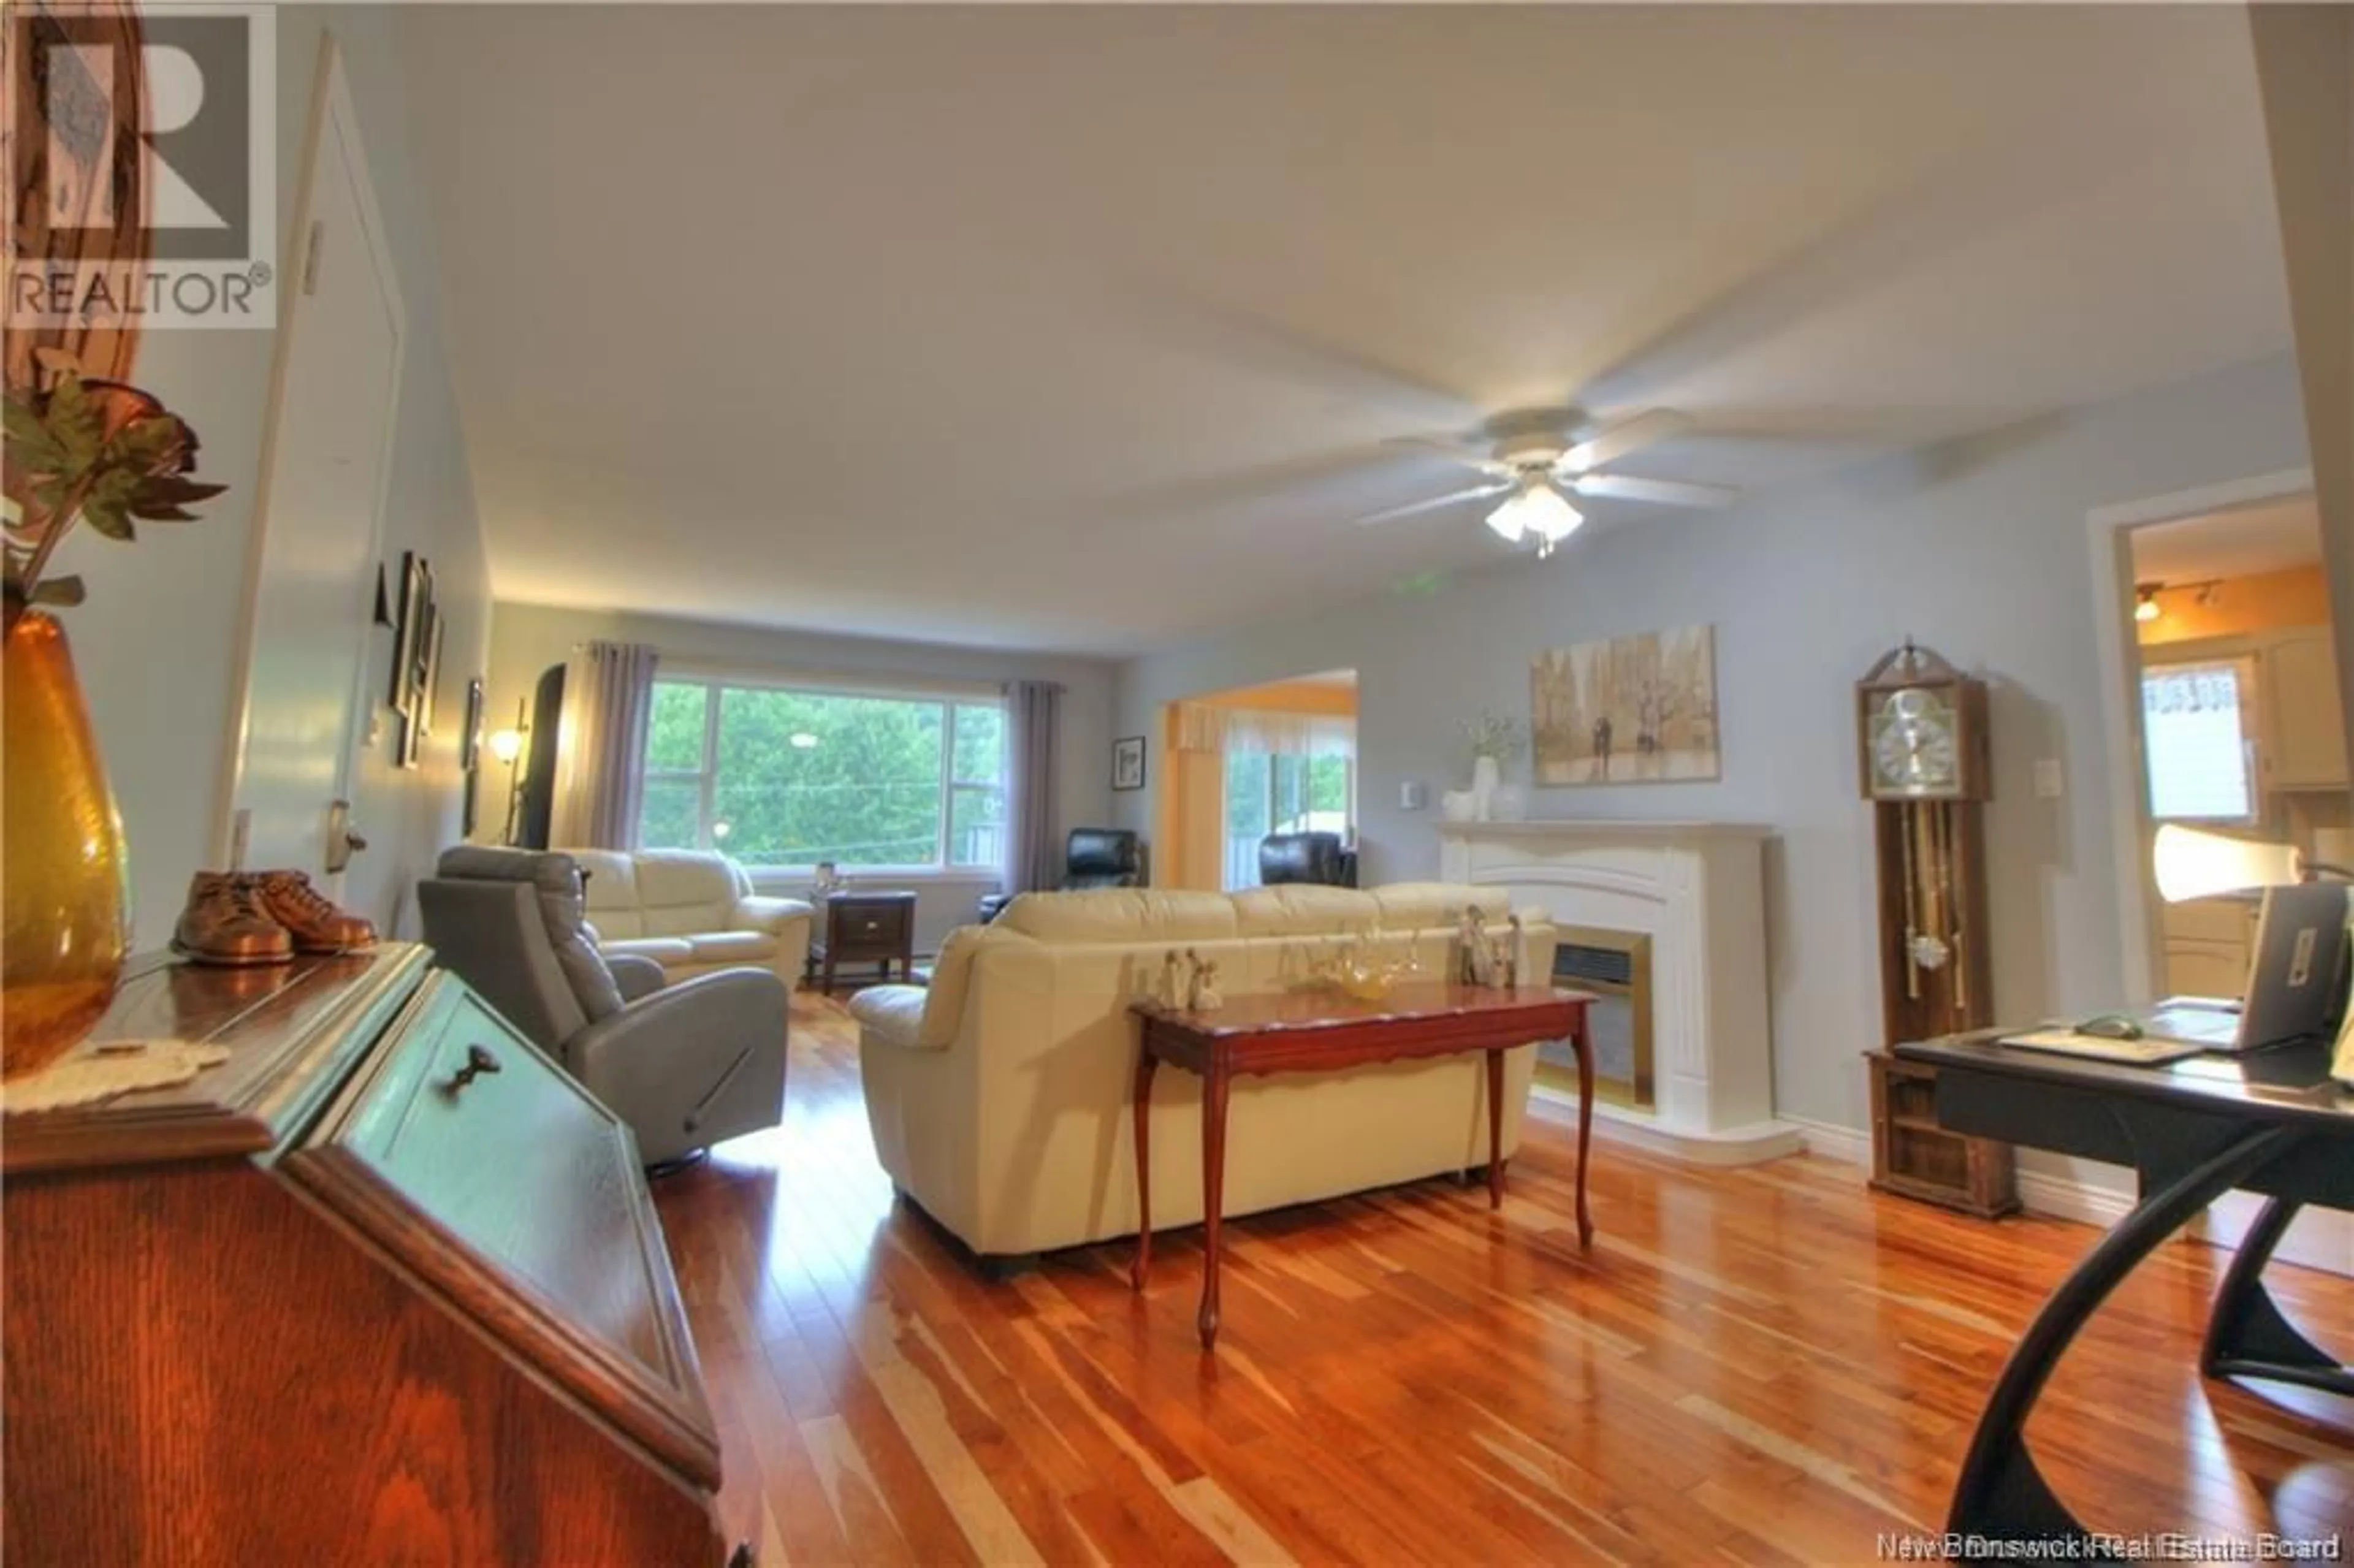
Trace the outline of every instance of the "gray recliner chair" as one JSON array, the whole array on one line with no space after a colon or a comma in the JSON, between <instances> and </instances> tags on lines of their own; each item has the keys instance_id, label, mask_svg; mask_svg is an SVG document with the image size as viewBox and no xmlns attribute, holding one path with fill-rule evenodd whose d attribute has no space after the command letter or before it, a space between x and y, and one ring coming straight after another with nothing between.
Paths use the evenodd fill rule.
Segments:
<instances>
[{"instance_id":1,"label":"gray recliner chair","mask_svg":"<svg viewBox=\"0 0 2354 1568\"><path fill-rule=\"evenodd\" d=\"M583 916L582 875L568 854L463 845L445 853L418 892L425 938L440 961L631 1127L647 1166L671 1166L716 1142L780 1122L785 1082L789 998L783 982L766 969L725 969L663 987L661 967L648 958L601 958Z\"/></svg>"}]
</instances>

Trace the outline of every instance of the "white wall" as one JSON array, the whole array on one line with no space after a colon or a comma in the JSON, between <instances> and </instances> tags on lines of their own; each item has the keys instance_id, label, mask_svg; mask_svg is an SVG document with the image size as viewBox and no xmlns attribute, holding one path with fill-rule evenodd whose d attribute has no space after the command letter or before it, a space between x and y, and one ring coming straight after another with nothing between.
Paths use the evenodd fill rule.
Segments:
<instances>
[{"instance_id":1,"label":"white wall","mask_svg":"<svg viewBox=\"0 0 2354 1568\"><path fill-rule=\"evenodd\" d=\"M242 612L275 334L268 332L153 331L143 335L132 377L188 419L202 440L200 478L231 486L188 524L144 524L135 545L112 544L81 530L58 550L58 570L84 576L90 602L67 615L69 636L125 825L133 885L134 945L153 948L167 940L193 871L217 863L228 808L218 791L239 706L233 687L244 632ZM461 702L464 678L479 668L488 635L487 571L440 341L440 279L429 215L409 160L406 102L385 9L374 6L286 7L277 13L278 213L290 231L323 30L331 25L338 37L409 326L383 546L391 561L411 548L433 559L446 632L443 705ZM414 933L408 889L441 843L457 837L457 726L446 726L417 770L392 768L383 749L369 757L355 783L355 820L373 845L355 864L346 897L387 928ZM382 691L390 634L371 633L372 686Z\"/></svg>"},{"instance_id":2,"label":"white wall","mask_svg":"<svg viewBox=\"0 0 2354 1568\"><path fill-rule=\"evenodd\" d=\"M665 618L631 612L578 610L502 601L495 608L490 658L489 712L493 727L513 724L518 698L527 698L542 670L563 662L576 645L594 639L653 645L666 659L773 675L874 677L973 683L1043 678L1064 684L1060 789L1064 829L1108 823L1113 808L1109 781L1113 666L1109 662L839 636ZM907 882L918 891L917 942L919 951L933 951L949 929L972 919L977 897L999 885L994 875L957 873ZM504 818L506 771L486 761L477 838L495 842Z\"/></svg>"},{"instance_id":3,"label":"white wall","mask_svg":"<svg viewBox=\"0 0 2354 1568\"><path fill-rule=\"evenodd\" d=\"M2306 459L2295 372L2285 356L1769 493L1718 515L1662 512L1569 542L1550 562L1518 556L1420 598L1385 598L1232 632L1129 662L1118 682L1117 730L1156 733L1159 704L1200 691L1339 666L1358 670L1363 853L1369 882L1434 874L1436 813L1399 810L1399 783L1421 779L1436 792L1469 779L1458 720L1486 706L1526 718L1530 656L1544 648L1692 621L1714 623L1724 768L1721 782L1535 790L1532 815L1715 819L1770 824L1768 906L1776 1107L1786 1114L1854 1128L1867 1125L1861 1051L1879 1044L1869 818L1856 790L1851 683L1907 633L1992 681L1996 798L1988 809L1995 1004L2006 1020L2114 1006L2123 986L2092 614L2086 512L2105 503L2301 465ZM2032 762L2060 759L2070 792L2057 802L2032 797ZM1129 826L1150 824L1150 791L1119 798Z\"/></svg>"}]
</instances>

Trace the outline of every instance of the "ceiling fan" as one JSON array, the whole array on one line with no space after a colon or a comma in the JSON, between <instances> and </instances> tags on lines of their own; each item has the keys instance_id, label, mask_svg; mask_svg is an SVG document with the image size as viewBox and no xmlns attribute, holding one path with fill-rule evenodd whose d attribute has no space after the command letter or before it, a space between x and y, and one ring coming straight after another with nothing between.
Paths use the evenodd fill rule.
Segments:
<instances>
[{"instance_id":1,"label":"ceiling fan","mask_svg":"<svg viewBox=\"0 0 2354 1568\"><path fill-rule=\"evenodd\" d=\"M1432 452L1482 474L1481 483L1356 518L1358 525L1380 524L1477 499L1505 496L1485 519L1490 528L1510 542L1533 537L1541 558L1582 524L1585 516L1567 500L1568 495L1616 498L1670 505L1719 508L1737 499L1738 492L1722 486L1599 472L1606 464L1691 428L1691 418L1676 410L1654 408L1575 436L1585 419L1576 409L1517 410L1489 420L1483 430L1495 443L1488 451L1455 440L1404 437L1389 444Z\"/></svg>"}]
</instances>

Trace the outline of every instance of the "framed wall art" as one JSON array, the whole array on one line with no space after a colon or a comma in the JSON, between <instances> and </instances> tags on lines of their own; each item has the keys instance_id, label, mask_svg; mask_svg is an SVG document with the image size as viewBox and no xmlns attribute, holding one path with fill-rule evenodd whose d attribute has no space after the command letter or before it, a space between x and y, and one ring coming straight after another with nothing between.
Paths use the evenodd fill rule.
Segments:
<instances>
[{"instance_id":1,"label":"framed wall art","mask_svg":"<svg viewBox=\"0 0 2354 1568\"><path fill-rule=\"evenodd\" d=\"M1546 786L1712 779L1722 777L1712 627L1701 625L1630 635L1547 651L1535 656L1532 669L1532 725L1534 783Z\"/></svg>"},{"instance_id":2,"label":"framed wall art","mask_svg":"<svg viewBox=\"0 0 2354 1568\"><path fill-rule=\"evenodd\" d=\"M1146 737L1141 735L1116 739L1113 747L1111 788L1117 791L1135 790L1144 788L1145 775Z\"/></svg>"}]
</instances>

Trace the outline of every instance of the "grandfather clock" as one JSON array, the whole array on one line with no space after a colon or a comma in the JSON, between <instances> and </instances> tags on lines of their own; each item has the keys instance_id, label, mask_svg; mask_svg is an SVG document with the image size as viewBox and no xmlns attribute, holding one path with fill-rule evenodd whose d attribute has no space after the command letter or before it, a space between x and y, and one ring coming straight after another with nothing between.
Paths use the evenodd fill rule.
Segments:
<instances>
[{"instance_id":1,"label":"grandfather clock","mask_svg":"<svg viewBox=\"0 0 2354 1568\"><path fill-rule=\"evenodd\" d=\"M1987 685L1909 640L1877 662L1855 687L1861 788L1873 812L1882 1048L1871 1054L1875 1187L1989 1216L2017 1208L2009 1146L1946 1132L1934 1119L1935 1069L1893 1060L1885 1045L1983 1028L1992 1022L1983 814L1991 789Z\"/></svg>"}]
</instances>

